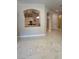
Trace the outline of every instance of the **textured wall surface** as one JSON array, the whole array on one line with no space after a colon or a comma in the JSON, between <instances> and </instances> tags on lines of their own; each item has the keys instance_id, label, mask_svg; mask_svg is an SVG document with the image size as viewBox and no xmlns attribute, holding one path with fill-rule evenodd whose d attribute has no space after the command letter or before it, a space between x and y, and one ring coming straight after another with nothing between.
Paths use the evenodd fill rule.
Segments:
<instances>
[{"instance_id":1,"label":"textured wall surface","mask_svg":"<svg viewBox=\"0 0 79 59\"><path fill-rule=\"evenodd\" d=\"M18 19L17 20L18 24L17 22L18 28L18 36L32 35L34 35L45 34L46 32L46 10L45 5L41 4L26 4L18 3L18 7L17 16ZM24 16L23 11L27 9L35 9L40 11L40 27L26 27L25 29L24 24Z\"/></svg>"}]
</instances>

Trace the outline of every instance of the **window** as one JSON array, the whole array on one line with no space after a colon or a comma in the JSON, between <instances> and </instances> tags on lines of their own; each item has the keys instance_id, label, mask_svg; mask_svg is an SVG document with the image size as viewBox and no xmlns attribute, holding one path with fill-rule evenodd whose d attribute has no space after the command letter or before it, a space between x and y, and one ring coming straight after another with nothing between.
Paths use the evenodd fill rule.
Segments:
<instances>
[{"instance_id":1,"label":"window","mask_svg":"<svg viewBox=\"0 0 79 59\"><path fill-rule=\"evenodd\" d=\"M39 17L40 12L38 10L32 9L26 9L28 10L24 10L24 14L25 22L25 27L39 27L40 25L40 20L39 22L40 18L40 15Z\"/></svg>"}]
</instances>

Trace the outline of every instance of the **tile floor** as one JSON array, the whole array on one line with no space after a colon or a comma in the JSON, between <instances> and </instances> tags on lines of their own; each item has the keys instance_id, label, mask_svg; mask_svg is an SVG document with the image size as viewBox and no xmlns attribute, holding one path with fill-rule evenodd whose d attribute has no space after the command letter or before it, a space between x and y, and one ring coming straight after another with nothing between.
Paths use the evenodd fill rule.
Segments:
<instances>
[{"instance_id":1,"label":"tile floor","mask_svg":"<svg viewBox=\"0 0 79 59\"><path fill-rule=\"evenodd\" d=\"M23 38L18 38L17 49L17 59L62 59L62 47L61 49L62 45L62 36L61 32L55 31L50 32L52 33L47 33L47 35L45 36L37 37Z\"/></svg>"}]
</instances>

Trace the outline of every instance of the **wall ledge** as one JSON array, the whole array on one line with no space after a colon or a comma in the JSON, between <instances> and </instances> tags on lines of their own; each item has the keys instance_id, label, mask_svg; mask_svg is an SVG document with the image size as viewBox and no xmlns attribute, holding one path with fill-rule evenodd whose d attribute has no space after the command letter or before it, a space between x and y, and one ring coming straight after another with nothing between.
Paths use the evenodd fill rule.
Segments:
<instances>
[{"instance_id":1,"label":"wall ledge","mask_svg":"<svg viewBox=\"0 0 79 59\"><path fill-rule=\"evenodd\" d=\"M47 34L39 34L35 35L28 35L18 36L16 37L22 38L33 37L45 36Z\"/></svg>"}]
</instances>

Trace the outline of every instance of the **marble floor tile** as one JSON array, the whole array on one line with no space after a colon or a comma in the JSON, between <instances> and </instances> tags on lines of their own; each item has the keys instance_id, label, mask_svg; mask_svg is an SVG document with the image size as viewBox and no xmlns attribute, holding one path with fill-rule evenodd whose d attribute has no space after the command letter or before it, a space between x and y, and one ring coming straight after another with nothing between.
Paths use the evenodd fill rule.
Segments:
<instances>
[{"instance_id":1,"label":"marble floor tile","mask_svg":"<svg viewBox=\"0 0 79 59\"><path fill-rule=\"evenodd\" d=\"M39 37L35 37L23 38L18 38L17 47L17 59L62 59L62 33L58 31L52 31L51 33L47 33L46 36Z\"/></svg>"}]
</instances>

